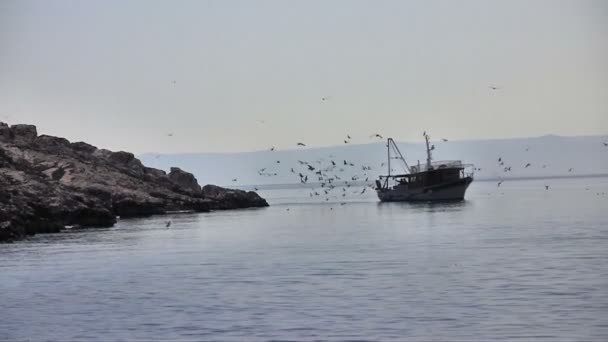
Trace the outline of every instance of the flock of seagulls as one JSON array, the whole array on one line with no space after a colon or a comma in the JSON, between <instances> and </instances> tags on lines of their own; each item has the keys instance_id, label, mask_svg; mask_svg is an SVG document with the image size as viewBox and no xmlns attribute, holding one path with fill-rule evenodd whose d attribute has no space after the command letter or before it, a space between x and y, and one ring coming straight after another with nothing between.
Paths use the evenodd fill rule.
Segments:
<instances>
[{"instance_id":1,"label":"flock of seagulls","mask_svg":"<svg viewBox=\"0 0 608 342\"><path fill-rule=\"evenodd\" d=\"M314 161L308 161L298 160L298 164L289 168L289 172L294 175L299 182L303 184L309 183L312 179L319 188L312 188L309 194L310 197L324 197L327 202L332 198L346 197L348 193L358 194L361 195L365 194L368 187L373 188L368 182L370 178L368 172L373 170L372 166L368 165L356 165L352 162L345 159L338 161L334 155L329 155L328 158L321 158ZM500 155L497 159L497 163L502 169L504 173L512 172L512 165L505 165L504 160ZM269 172L267 166L258 170L259 176L278 176L279 172ZM370 139L375 139L384 140L383 135L379 133L370 134ZM364 185L363 190L348 190L355 184L359 185L361 181ZM346 138L342 140L344 144L350 144L352 140L351 134L346 134ZM487 87L493 91L499 91L503 87L496 85L491 85ZM358 169L359 166L361 172L348 177L345 175L345 171L351 175L353 170ZM528 162L523 165L524 170L533 167L532 162ZM296 143L296 147L307 147L306 143L300 141ZM332 98L328 96L321 97L321 102L327 102ZM503 184L504 180L500 179L497 183L497 188ZM276 151L276 146L270 146L269 151ZM265 124L267 120L256 120L260 124ZM475 167L473 171L482 171L482 167ZM171 225L171 221L167 221L165 225L168 229ZM604 148L608 148L608 142L602 142ZM440 138L443 143L450 141L445 138ZM167 137L173 137L174 133L167 133ZM575 168L569 168L567 172L572 173ZM524 148L527 153L530 149L530 145ZM384 167L387 163L381 162L380 168ZM239 178L233 178L231 182L237 182ZM436 145L431 145L429 149L434 150ZM547 167L547 164L541 164L543 169ZM281 164L281 160L276 160L276 164ZM549 190L549 185L545 185L545 190ZM177 81L173 80L171 84L175 85ZM340 205L345 205L347 202L340 202ZM257 192L259 188L254 188ZM422 135L426 135L425 131ZM289 207L285 210L289 211Z\"/></svg>"}]
</instances>

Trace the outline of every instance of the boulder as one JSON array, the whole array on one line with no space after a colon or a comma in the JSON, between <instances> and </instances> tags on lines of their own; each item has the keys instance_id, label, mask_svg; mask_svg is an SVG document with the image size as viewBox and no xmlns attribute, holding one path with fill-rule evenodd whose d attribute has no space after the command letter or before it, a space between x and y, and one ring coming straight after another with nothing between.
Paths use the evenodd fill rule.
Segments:
<instances>
[{"instance_id":1,"label":"boulder","mask_svg":"<svg viewBox=\"0 0 608 342\"><path fill-rule=\"evenodd\" d=\"M187 191L197 194L201 192L201 188L197 180L194 175L188 172L184 171L177 167L171 167L170 172L168 175L169 180L175 184L181 189Z\"/></svg>"},{"instance_id":2,"label":"boulder","mask_svg":"<svg viewBox=\"0 0 608 342\"><path fill-rule=\"evenodd\" d=\"M261 197L256 193L252 191L246 191L235 189L229 189L213 185L205 185L201 192L204 198L206 198L214 200L215 205L212 209L233 209L249 207L267 207L269 206L266 200Z\"/></svg>"},{"instance_id":3,"label":"boulder","mask_svg":"<svg viewBox=\"0 0 608 342\"><path fill-rule=\"evenodd\" d=\"M12 136L12 132L10 128L7 123L1 122L0 123L0 141L8 141L12 140L13 134Z\"/></svg>"},{"instance_id":4,"label":"boulder","mask_svg":"<svg viewBox=\"0 0 608 342\"><path fill-rule=\"evenodd\" d=\"M11 125L11 130L14 141L22 143L31 143L36 139L37 135L37 131L36 126L32 125L23 124Z\"/></svg>"},{"instance_id":5,"label":"boulder","mask_svg":"<svg viewBox=\"0 0 608 342\"><path fill-rule=\"evenodd\" d=\"M78 152L87 153L85 154L90 154L96 151L97 147L94 146L84 142L72 142L71 145L72 149Z\"/></svg>"}]
</instances>

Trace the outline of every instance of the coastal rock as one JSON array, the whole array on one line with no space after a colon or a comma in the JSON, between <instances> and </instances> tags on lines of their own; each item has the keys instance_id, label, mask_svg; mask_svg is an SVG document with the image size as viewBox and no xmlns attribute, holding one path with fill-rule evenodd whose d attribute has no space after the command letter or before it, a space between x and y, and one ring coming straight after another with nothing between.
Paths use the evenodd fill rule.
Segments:
<instances>
[{"instance_id":1,"label":"coastal rock","mask_svg":"<svg viewBox=\"0 0 608 342\"><path fill-rule=\"evenodd\" d=\"M188 172L184 171L177 167L171 167L168 177L171 181L182 189L197 194L201 192L201 188L197 180L194 175Z\"/></svg>"},{"instance_id":2,"label":"coastal rock","mask_svg":"<svg viewBox=\"0 0 608 342\"><path fill-rule=\"evenodd\" d=\"M41 232L55 232L67 225L77 225L82 227L114 225L117 215L123 218L161 214L176 211L188 211L203 212L214 210L267 206L266 201L254 193L208 186L202 190L194 175L178 168L172 168L169 174L162 170L146 167L131 153L122 151L116 152L105 150L83 142L70 143L67 139L45 135L38 136L36 127L31 125L16 125L9 127L0 121L0 241L10 241Z\"/></svg>"},{"instance_id":3,"label":"coastal rock","mask_svg":"<svg viewBox=\"0 0 608 342\"><path fill-rule=\"evenodd\" d=\"M214 200L214 205L213 209L231 209L240 208L246 205L249 207L265 207L269 206L266 200L261 197L256 193L252 191L246 191L235 189L229 189L213 185L205 185L202 189L202 193L204 197Z\"/></svg>"},{"instance_id":4,"label":"coastal rock","mask_svg":"<svg viewBox=\"0 0 608 342\"><path fill-rule=\"evenodd\" d=\"M32 142L37 136L37 131L36 126L32 125L23 124L11 125L11 130L13 139L17 142L28 143Z\"/></svg>"}]
</instances>

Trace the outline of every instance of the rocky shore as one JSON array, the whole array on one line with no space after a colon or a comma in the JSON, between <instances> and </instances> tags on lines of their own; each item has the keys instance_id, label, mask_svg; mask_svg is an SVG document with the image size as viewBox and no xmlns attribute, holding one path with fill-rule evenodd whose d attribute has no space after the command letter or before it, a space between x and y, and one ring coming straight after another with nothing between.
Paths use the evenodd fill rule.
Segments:
<instances>
[{"instance_id":1,"label":"rocky shore","mask_svg":"<svg viewBox=\"0 0 608 342\"><path fill-rule=\"evenodd\" d=\"M192 174L177 168L172 168L169 172L144 166L132 153L120 151L116 152L98 148L84 142L71 142L63 138L38 134L34 125L8 125L0 121L0 242L12 241L38 233L59 232L64 226L98 227L112 226L118 218L147 216L176 211L189 211L202 212L253 207L265 207L269 204L255 192L228 189L212 185L200 186Z\"/></svg>"}]
</instances>

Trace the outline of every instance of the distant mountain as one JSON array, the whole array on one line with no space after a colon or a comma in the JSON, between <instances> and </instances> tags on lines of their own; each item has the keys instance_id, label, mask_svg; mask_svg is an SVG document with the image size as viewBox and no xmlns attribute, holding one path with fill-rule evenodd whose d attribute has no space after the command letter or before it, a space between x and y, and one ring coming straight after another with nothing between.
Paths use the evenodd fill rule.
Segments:
<instances>
[{"instance_id":1,"label":"distant mountain","mask_svg":"<svg viewBox=\"0 0 608 342\"><path fill-rule=\"evenodd\" d=\"M349 180L355 175L361 181L367 177L371 180L386 172L386 166L381 166L386 160L386 152L385 141L366 144L335 146L320 148L305 148L293 150L262 151L224 154L206 153L184 154L165 154L147 153L139 156L146 165L166 170L173 166L190 170L204 183L223 184L229 186L300 183L299 172L308 175L309 182L316 181L318 176L314 172L320 168L327 169L332 166L331 161L336 162L336 167L325 173ZM604 174L608 173L608 148L602 144L608 141L608 136L592 136L570 137L548 135L540 137L509 139L454 141L434 141L433 160L461 160L466 163L471 163L482 170L475 170L476 179L483 179ZM422 164L425 159L424 143L397 143L408 163L415 165L419 159ZM316 170L310 171L306 165L302 165L298 161L308 162ZM363 170L362 166L371 167L371 170ZM503 161L505 165L499 165L498 158ZM344 165L344 160L355 165ZM510 167L510 171L505 171L505 167ZM265 169L261 175L258 171ZM293 167L295 174L290 171Z\"/></svg>"}]
</instances>

